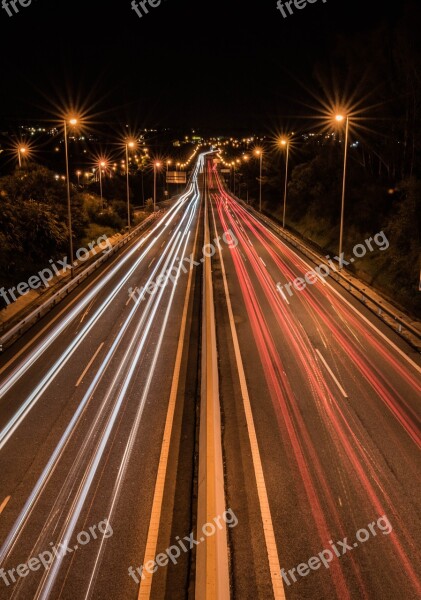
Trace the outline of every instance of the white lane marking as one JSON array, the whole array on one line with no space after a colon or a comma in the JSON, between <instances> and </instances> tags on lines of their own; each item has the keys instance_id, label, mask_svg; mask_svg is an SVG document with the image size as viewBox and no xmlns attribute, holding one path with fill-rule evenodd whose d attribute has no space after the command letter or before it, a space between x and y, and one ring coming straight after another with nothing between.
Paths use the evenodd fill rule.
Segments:
<instances>
[{"instance_id":1,"label":"white lane marking","mask_svg":"<svg viewBox=\"0 0 421 600\"><path fill-rule=\"evenodd\" d=\"M76 384L75 387L78 387L82 381L88 371L92 365L103 346L105 342L102 342L98 348L94 355L89 362L87 366L81 375Z\"/></svg>"},{"instance_id":2,"label":"white lane marking","mask_svg":"<svg viewBox=\"0 0 421 600\"><path fill-rule=\"evenodd\" d=\"M367 324L403 358L418 372L421 373L421 367L417 364L391 340L384 334L380 330L355 307L345 298L345 296L335 289L330 282L325 280L326 285L329 287L331 291L351 308L353 312ZM314 266L312 266L301 257L282 239L269 229L266 223L263 222L263 224L270 235L278 242L284 245L286 249L292 251L297 258L310 270L314 270ZM257 223L262 224L252 213L246 213Z\"/></svg>"},{"instance_id":3,"label":"white lane marking","mask_svg":"<svg viewBox=\"0 0 421 600\"><path fill-rule=\"evenodd\" d=\"M148 264L148 269L150 268L155 260L155 256L151 261L149 265Z\"/></svg>"},{"instance_id":4,"label":"white lane marking","mask_svg":"<svg viewBox=\"0 0 421 600\"><path fill-rule=\"evenodd\" d=\"M25 373L50 345L55 338L68 326L89 303L93 295L97 295L100 290L107 284L136 253L139 249L143 247L158 229L160 230L156 238L152 239L147 249L142 255L141 259L143 259L156 241L170 224L174 218L181 209L185 202L181 200L147 233L126 250L116 262L111 264L91 283L52 320L47 324L45 328L29 341L27 345L23 348L0 370L0 374L9 366L28 348L62 315L67 311L70 313L62 322L58 324L49 337L40 344L26 360L21 362L14 373L9 376L0 386L0 396L6 393L21 375ZM67 309L82 298L80 305L75 307L71 312ZM138 258L134 267L129 270L133 272L140 262ZM84 301L83 296L89 296ZM129 277L124 277L125 282ZM169 221L166 225L164 221ZM93 290L89 291L90 288L94 288Z\"/></svg>"},{"instance_id":5,"label":"white lane marking","mask_svg":"<svg viewBox=\"0 0 421 600\"><path fill-rule=\"evenodd\" d=\"M344 397L348 400L348 396L336 377L325 360L322 355L318 349L316 349L316 352L322 362L334 381Z\"/></svg>"},{"instance_id":6,"label":"white lane marking","mask_svg":"<svg viewBox=\"0 0 421 600\"><path fill-rule=\"evenodd\" d=\"M165 244L166 242L165 239L161 245L161 249Z\"/></svg>"},{"instance_id":7,"label":"white lane marking","mask_svg":"<svg viewBox=\"0 0 421 600\"><path fill-rule=\"evenodd\" d=\"M139 293L140 289L139 291L137 287L136 287L129 296L129 297L125 305L127 307L131 301L137 302L136 301L135 294Z\"/></svg>"},{"instance_id":8,"label":"white lane marking","mask_svg":"<svg viewBox=\"0 0 421 600\"><path fill-rule=\"evenodd\" d=\"M7 496L4 500L0 506L0 515L1 515L9 501L10 501L11 497L12 496Z\"/></svg>"},{"instance_id":9,"label":"white lane marking","mask_svg":"<svg viewBox=\"0 0 421 600\"><path fill-rule=\"evenodd\" d=\"M225 293L238 372L251 449L262 522L271 577L274 599L277 600L285 600L285 593L282 578L272 519L264 476L260 453L250 400L246 381L245 372L240 349L229 292L223 257L220 248L218 248L224 284ZM214 229L216 233L217 231L214 212L212 207L212 213L214 224Z\"/></svg>"},{"instance_id":10,"label":"white lane marking","mask_svg":"<svg viewBox=\"0 0 421 600\"><path fill-rule=\"evenodd\" d=\"M289 301L286 296L282 289L282 285L281 287L279 283L276 287L276 288L282 296L285 301L286 301L288 305L290 304Z\"/></svg>"},{"instance_id":11,"label":"white lane marking","mask_svg":"<svg viewBox=\"0 0 421 600\"><path fill-rule=\"evenodd\" d=\"M265 263L261 257L259 257L260 261L261 261L265 268L267 268Z\"/></svg>"}]
</instances>

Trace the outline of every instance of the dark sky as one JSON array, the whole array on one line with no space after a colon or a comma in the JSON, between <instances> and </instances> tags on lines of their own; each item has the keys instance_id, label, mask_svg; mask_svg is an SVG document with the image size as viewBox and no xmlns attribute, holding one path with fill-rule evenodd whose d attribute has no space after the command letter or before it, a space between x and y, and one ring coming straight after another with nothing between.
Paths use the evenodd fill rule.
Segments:
<instances>
[{"instance_id":1,"label":"dark sky","mask_svg":"<svg viewBox=\"0 0 421 600\"><path fill-rule=\"evenodd\" d=\"M213 1L167 0L140 19L131 8L131 0L33 0L31 5L10 18L4 9L0 11L1 88L0 115L2 121L19 118L36 118L71 96L85 102L90 112L104 111L100 117L107 121L118 118L133 121L139 126L148 126L251 127L263 122L266 127L280 114L293 114L302 91L296 80L310 85L314 62L335 65L336 37L350 34L357 36L375 27L381 21L398 19L402 8L402 0L387 3L376 0L320 0L284 19L276 6L276 0L219 0Z\"/></svg>"}]
</instances>

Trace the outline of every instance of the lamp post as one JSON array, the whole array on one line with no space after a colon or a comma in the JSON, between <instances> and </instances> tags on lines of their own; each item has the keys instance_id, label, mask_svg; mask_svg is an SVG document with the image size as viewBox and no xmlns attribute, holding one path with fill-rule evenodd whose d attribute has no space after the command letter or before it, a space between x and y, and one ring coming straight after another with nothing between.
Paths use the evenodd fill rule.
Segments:
<instances>
[{"instance_id":1,"label":"lamp post","mask_svg":"<svg viewBox=\"0 0 421 600\"><path fill-rule=\"evenodd\" d=\"M236 159L236 163L234 169L234 189L236 185L236 165L240 165L241 163L240 159ZM240 173L239 176L239 181L240 179L238 186L238 193L240 196L241 192L241 182ZM235 192L234 190L234 194L235 196Z\"/></svg>"},{"instance_id":2,"label":"lamp post","mask_svg":"<svg viewBox=\"0 0 421 600\"><path fill-rule=\"evenodd\" d=\"M78 188L80 185L80 177L82 174L83 173L80 170L76 171L76 172L78 183Z\"/></svg>"},{"instance_id":3,"label":"lamp post","mask_svg":"<svg viewBox=\"0 0 421 600\"><path fill-rule=\"evenodd\" d=\"M341 257L343 249L343 239L344 219L345 201L346 185L347 163L348 149L349 127L349 115L344 116L341 114L337 114L335 118L338 123L345 121L345 144L344 157L343 180L342 190L341 211L340 229L339 250L339 257ZM340 270L342 269L342 265L340 262L339 269Z\"/></svg>"},{"instance_id":4,"label":"lamp post","mask_svg":"<svg viewBox=\"0 0 421 600\"><path fill-rule=\"evenodd\" d=\"M235 197L235 183L236 169L236 165L234 161L230 163L232 164L231 165L233 170L233 193Z\"/></svg>"},{"instance_id":5,"label":"lamp post","mask_svg":"<svg viewBox=\"0 0 421 600\"><path fill-rule=\"evenodd\" d=\"M99 164L99 177L100 187L101 207L102 211L104 207L103 199L103 195L102 178L102 169L106 167L106 162L104 161L100 161Z\"/></svg>"},{"instance_id":6,"label":"lamp post","mask_svg":"<svg viewBox=\"0 0 421 600\"><path fill-rule=\"evenodd\" d=\"M22 168L22 155L23 155L27 152L27 148L23 146L20 146L18 149L18 158L19 168Z\"/></svg>"},{"instance_id":7,"label":"lamp post","mask_svg":"<svg viewBox=\"0 0 421 600\"><path fill-rule=\"evenodd\" d=\"M166 181L167 187L167 196L169 199L169 188L168 175L169 167L172 163L172 161L171 160L167 160L167 171L166 169L167 175L167 183Z\"/></svg>"},{"instance_id":8,"label":"lamp post","mask_svg":"<svg viewBox=\"0 0 421 600\"><path fill-rule=\"evenodd\" d=\"M260 157L260 178L259 199L259 207L260 213L262 210L262 176L263 156L263 152L261 149L257 149L255 152L256 155Z\"/></svg>"},{"instance_id":9,"label":"lamp post","mask_svg":"<svg viewBox=\"0 0 421 600\"><path fill-rule=\"evenodd\" d=\"M131 228L130 202L130 198L129 177L129 148L133 149L135 146L135 142L132 140L126 140L125 148L126 152L126 181L127 203L127 212L128 228L129 232Z\"/></svg>"},{"instance_id":10,"label":"lamp post","mask_svg":"<svg viewBox=\"0 0 421 600\"><path fill-rule=\"evenodd\" d=\"M284 138L280 140L281 147L282 146L286 148L286 159L285 182L284 196L283 209L283 227L285 230L286 210L287 195L288 175L289 150L290 142L289 138Z\"/></svg>"},{"instance_id":11,"label":"lamp post","mask_svg":"<svg viewBox=\"0 0 421 600\"><path fill-rule=\"evenodd\" d=\"M154 165L154 204L153 209L154 207L154 214L155 212L156 208L156 204L157 184L157 169L160 168L161 164L159 162L155 162Z\"/></svg>"},{"instance_id":12,"label":"lamp post","mask_svg":"<svg viewBox=\"0 0 421 600\"><path fill-rule=\"evenodd\" d=\"M70 272L71 278L75 277L74 276L74 265L73 242L72 225L71 202L70 177L69 163L68 140L68 124L72 126L76 126L78 122L78 118L72 118L68 120L66 118L64 122L65 154L66 166L67 196L68 214L69 243L70 261Z\"/></svg>"}]
</instances>

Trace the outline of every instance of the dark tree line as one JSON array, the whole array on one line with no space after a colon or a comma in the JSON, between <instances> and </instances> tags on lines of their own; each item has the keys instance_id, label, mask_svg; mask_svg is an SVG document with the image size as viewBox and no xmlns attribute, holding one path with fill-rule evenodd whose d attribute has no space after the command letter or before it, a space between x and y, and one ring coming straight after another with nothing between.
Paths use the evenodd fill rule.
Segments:
<instances>
[{"instance_id":1,"label":"dark tree line","mask_svg":"<svg viewBox=\"0 0 421 600\"><path fill-rule=\"evenodd\" d=\"M317 65L314 72L315 91L314 98L348 98L355 115L350 130L345 219L345 248L349 253L354 245L383 229L390 239L390 249L382 255L369 256L354 267L358 275L383 291L401 305L421 317L421 294L418 290L420 274L421 191L421 38L419 34L420 9L414 2L408 2L403 19L393 24L381 24L373 31L338 39L336 51L332 58L333 68ZM311 239L326 251L335 252L338 248L344 141L340 132L328 137L318 121L311 127L307 123L292 138L286 224ZM281 221L285 167L281 151L267 147L263 182L265 187L265 209ZM255 163L242 168L242 181L248 185L251 198L256 205L258 197L258 182ZM313 136L302 136L303 131L313 131Z\"/></svg>"}]
</instances>

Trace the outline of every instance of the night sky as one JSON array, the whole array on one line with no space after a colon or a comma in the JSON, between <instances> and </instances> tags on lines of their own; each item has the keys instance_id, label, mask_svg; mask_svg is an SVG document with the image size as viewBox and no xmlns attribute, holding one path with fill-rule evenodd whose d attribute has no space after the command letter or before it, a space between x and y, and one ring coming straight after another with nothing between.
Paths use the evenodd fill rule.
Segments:
<instances>
[{"instance_id":1,"label":"night sky","mask_svg":"<svg viewBox=\"0 0 421 600\"><path fill-rule=\"evenodd\" d=\"M76 97L103 121L126 120L139 126L183 126L220 129L268 127L288 115L296 115L306 98L304 86L313 86L312 75L316 62L334 68L337 37L362 35L384 21L392 22L401 16L402 1L386 4L377 0L318 0L284 20L274 0L255 1L221 0L208 2L188 0L167 0L140 19L131 8L131 0L104 2L88 0L32 0L32 4L10 18L4 9L0 11L1 84L0 119L5 122L49 116L51 108Z\"/></svg>"}]
</instances>

